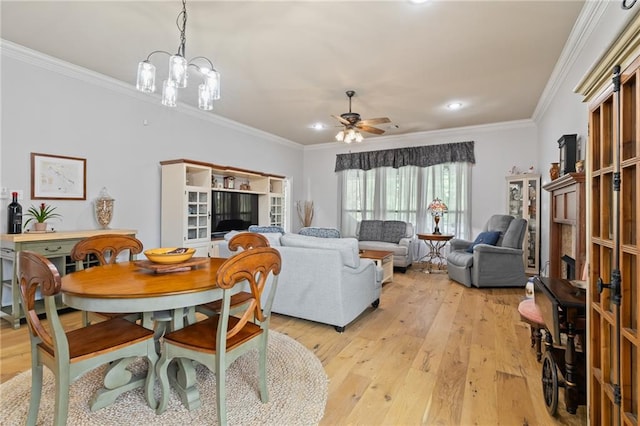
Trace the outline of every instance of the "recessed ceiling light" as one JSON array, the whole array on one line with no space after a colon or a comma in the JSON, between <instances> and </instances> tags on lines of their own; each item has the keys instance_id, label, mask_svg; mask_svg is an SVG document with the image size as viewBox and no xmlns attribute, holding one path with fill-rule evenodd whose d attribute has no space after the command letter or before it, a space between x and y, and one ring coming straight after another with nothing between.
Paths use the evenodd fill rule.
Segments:
<instances>
[{"instance_id":1,"label":"recessed ceiling light","mask_svg":"<svg viewBox=\"0 0 640 426\"><path fill-rule=\"evenodd\" d=\"M316 130L322 130L326 127L325 126L323 123L317 122L319 123L315 123L310 127Z\"/></svg>"},{"instance_id":2,"label":"recessed ceiling light","mask_svg":"<svg viewBox=\"0 0 640 426\"><path fill-rule=\"evenodd\" d=\"M447 105L447 108L451 110L456 110L462 108L462 103L458 102L454 102Z\"/></svg>"},{"instance_id":3,"label":"recessed ceiling light","mask_svg":"<svg viewBox=\"0 0 640 426\"><path fill-rule=\"evenodd\" d=\"M410 3L417 4L421 4L426 2L429 0L409 0Z\"/></svg>"}]
</instances>

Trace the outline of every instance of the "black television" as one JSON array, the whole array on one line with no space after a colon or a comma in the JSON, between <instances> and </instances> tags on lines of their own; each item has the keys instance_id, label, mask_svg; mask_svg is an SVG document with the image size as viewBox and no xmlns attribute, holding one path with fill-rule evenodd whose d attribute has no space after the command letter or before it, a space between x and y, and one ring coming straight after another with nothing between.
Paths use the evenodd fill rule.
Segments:
<instances>
[{"instance_id":1,"label":"black television","mask_svg":"<svg viewBox=\"0 0 640 426\"><path fill-rule=\"evenodd\" d=\"M258 194L252 194L235 192L217 191L212 191L211 205L212 213L212 229L211 233L212 237L220 237L233 230L247 230L250 225L257 225L259 216L259 201Z\"/></svg>"}]
</instances>

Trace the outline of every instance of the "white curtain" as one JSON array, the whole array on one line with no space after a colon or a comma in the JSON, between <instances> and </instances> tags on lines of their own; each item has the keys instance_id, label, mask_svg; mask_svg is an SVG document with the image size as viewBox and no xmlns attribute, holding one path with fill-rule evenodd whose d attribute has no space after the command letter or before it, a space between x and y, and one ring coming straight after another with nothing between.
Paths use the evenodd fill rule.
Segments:
<instances>
[{"instance_id":1,"label":"white curtain","mask_svg":"<svg viewBox=\"0 0 640 426\"><path fill-rule=\"evenodd\" d=\"M358 222L364 219L393 220L400 220L413 223L416 233L432 233L434 226L433 219L426 208L434 198L440 198L448 207L448 212L440 219L439 228L443 234L451 234L459 238L470 238L471 211L470 207L471 193L471 164L466 162L440 164L427 167L407 166L398 168L386 167L375 168L367 171L359 170L344 170L339 173L340 196L339 203L342 236L354 236ZM416 259L424 255L425 245L421 244L418 252L413 254Z\"/></svg>"}]
</instances>

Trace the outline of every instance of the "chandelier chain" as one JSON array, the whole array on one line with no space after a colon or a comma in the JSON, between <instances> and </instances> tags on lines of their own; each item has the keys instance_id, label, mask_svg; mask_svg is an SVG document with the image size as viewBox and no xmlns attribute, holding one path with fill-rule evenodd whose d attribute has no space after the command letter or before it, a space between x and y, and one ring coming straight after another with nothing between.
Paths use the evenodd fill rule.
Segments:
<instances>
[{"instance_id":1,"label":"chandelier chain","mask_svg":"<svg viewBox=\"0 0 640 426\"><path fill-rule=\"evenodd\" d=\"M187 17L186 4L186 0L182 0L183 7L181 12L176 19L176 24L180 32L180 43L177 54L181 56L186 58L185 49L186 51L186 31ZM179 21L182 20L182 22Z\"/></svg>"}]
</instances>

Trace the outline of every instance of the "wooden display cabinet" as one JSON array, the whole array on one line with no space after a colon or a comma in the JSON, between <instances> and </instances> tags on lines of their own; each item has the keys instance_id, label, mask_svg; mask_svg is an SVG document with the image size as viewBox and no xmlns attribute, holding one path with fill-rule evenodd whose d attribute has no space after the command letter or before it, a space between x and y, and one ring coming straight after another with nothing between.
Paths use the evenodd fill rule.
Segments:
<instances>
[{"instance_id":1,"label":"wooden display cabinet","mask_svg":"<svg viewBox=\"0 0 640 426\"><path fill-rule=\"evenodd\" d=\"M540 235L539 231L540 227L539 213L540 207L540 175L534 174L521 174L507 177L508 192L507 197L508 214L518 218L523 218L527 220L527 231L523 243L523 258L526 274L538 274L540 270Z\"/></svg>"},{"instance_id":2,"label":"wooden display cabinet","mask_svg":"<svg viewBox=\"0 0 640 426\"><path fill-rule=\"evenodd\" d=\"M589 103L589 137L587 165L589 223L587 229L589 271L587 296L588 316L588 332L591 350L588 357L588 380L590 384L588 397L589 417L592 424L616 424L626 426L637 426L640 414L640 319L639 263L640 249L638 238L640 227L638 220L640 176L639 118L640 114L640 46L637 41L640 33L640 15L638 15L583 80L576 90L585 96L585 101Z\"/></svg>"}]
</instances>

